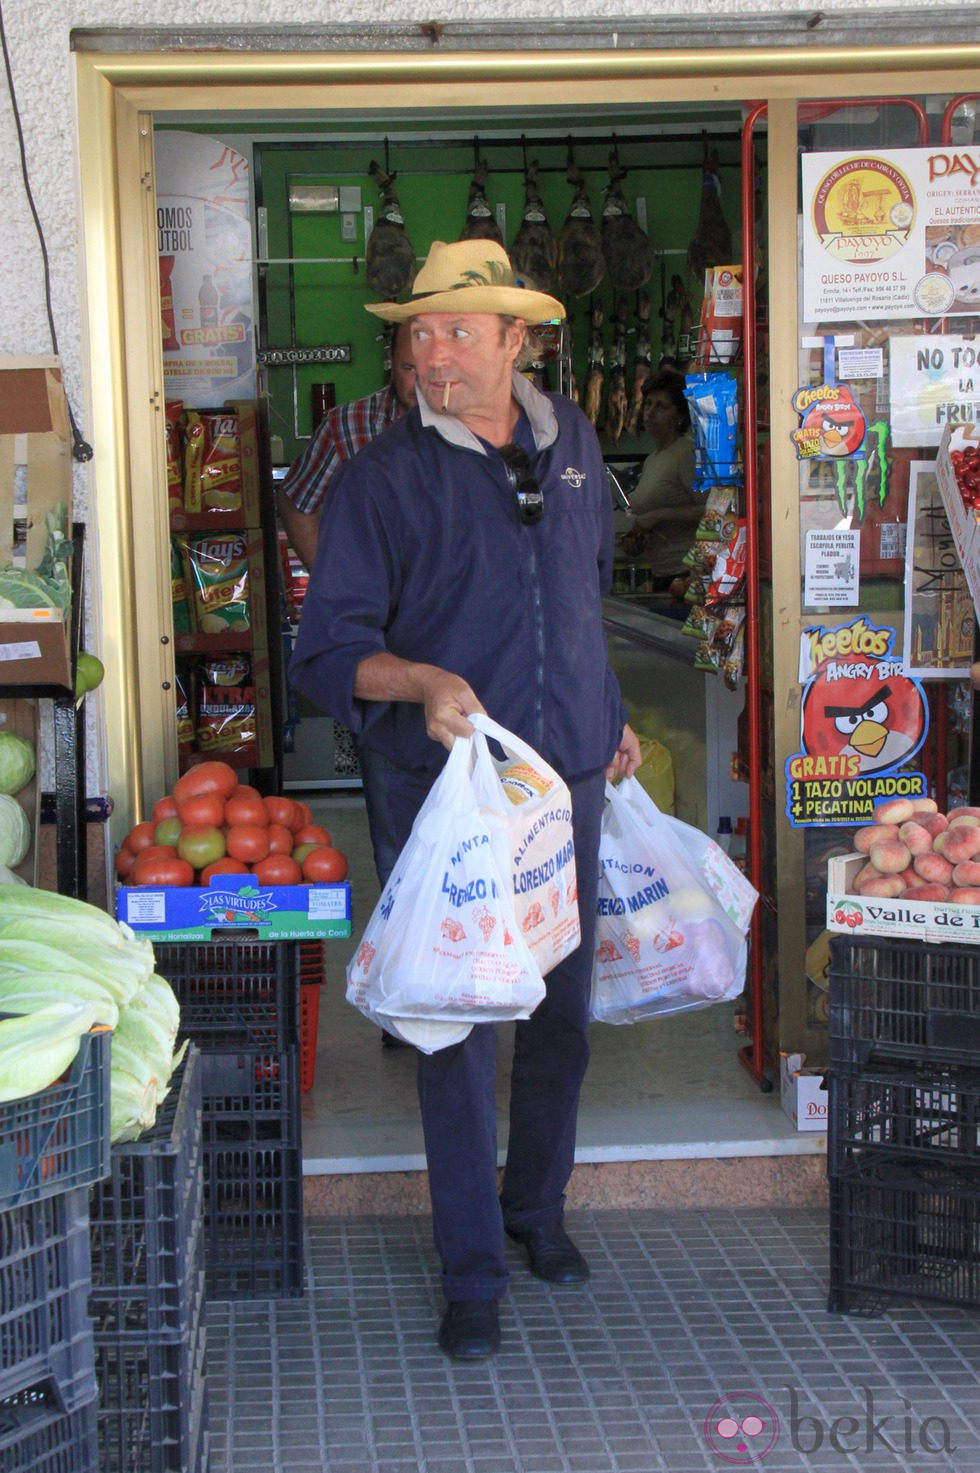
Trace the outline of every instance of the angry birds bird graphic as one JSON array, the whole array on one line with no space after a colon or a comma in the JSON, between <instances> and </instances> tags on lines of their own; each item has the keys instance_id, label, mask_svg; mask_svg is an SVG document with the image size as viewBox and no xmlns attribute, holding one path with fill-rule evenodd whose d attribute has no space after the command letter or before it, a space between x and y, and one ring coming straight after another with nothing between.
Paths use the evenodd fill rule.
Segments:
<instances>
[{"instance_id":1,"label":"angry birds bird graphic","mask_svg":"<svg viewBox=\"0 0 980 1473\"><path fill-rule=\"evenodd\" d=\"M820 671L808 684L803 695L802 734L804 751L815 756L857 757L857 765L848 773L853 776L891 769L907 761L921 747L927 731L927 715L922 691L917 683L887 667L879 667L858 657L848 660L839 658Z\"/></svg>"},{"instance_id":2,"label":"angry birds bird graphic","mask_svg":"<svg viewBox=\"0 0 980 1473\"><path fill-rule=\"evenodd\" d=\"M860 451L867 432L866 417L846 384L834 384L811 390L800 390L794 397L794 406L802 416L800 427L792 434L800 459L820 457L843 458L854 456Z\"/></svg>"}]
</instances>

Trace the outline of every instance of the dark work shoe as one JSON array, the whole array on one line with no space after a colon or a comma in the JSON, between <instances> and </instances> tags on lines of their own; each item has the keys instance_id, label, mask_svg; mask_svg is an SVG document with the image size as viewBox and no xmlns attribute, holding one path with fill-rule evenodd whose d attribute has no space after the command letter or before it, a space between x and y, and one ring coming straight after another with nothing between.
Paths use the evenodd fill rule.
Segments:
<instances>
[{"instance_id":1,"label":"dark work shoe","mask_svg":"<svg viewBox=\"0 0 980 1473\"><path fill-rule=\"evenodd\" d=\"M545 1226L522 1229L508 1229L508 1235L527 1250L531 1273L545 1281L556 1284L569 1284L586 1282L590 1276L588 1264L569 1237L559 1221Z\"/></svg>"},{"instance_id":2,"label":"dark work shoe","mask_svg":"<svg viewBox=\"0 0 980 1473\"><path fill-rule=\"evenodd\" d=\"M449 1301L438 1332L438 1344L445 1354L457 1360L477 1360L489 1358L500 1348L500 1335L497 1300Z\"/></svg>"}]
</instances>

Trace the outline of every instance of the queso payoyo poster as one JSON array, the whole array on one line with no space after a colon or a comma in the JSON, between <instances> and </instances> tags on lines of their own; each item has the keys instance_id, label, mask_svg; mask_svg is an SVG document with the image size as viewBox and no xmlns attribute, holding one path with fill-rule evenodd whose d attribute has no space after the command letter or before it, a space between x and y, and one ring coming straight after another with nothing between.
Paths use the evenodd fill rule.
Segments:
<instances>
[{"instance_id":1,"label":"queso payoyo poster","mask_svg":"<svg viewBox=\"0 0 980 1473\"><path fill-rule=\"evenodd\" d=\"M876 626L863 616L833 629L817 626L802 631L800 648L801 712L801 748L786 762L786 814L793 826L861 826L872 823L875 805L895 797L919 797L928 793L924 774L906 769L924 743L928 729L928 704L921 684L903 673L902 651L896 649L896 630L888 626Z\"/></svg>"}]
</instances>

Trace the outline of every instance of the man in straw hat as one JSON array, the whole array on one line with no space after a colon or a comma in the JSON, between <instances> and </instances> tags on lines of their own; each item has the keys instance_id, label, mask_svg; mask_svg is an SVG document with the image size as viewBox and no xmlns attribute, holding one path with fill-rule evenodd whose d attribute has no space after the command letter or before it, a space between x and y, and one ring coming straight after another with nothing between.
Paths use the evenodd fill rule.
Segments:
<instances>
[{"instance_id":1,"label":"man in straw hat","mask_svg":"<svg viewBox=\"0 0 980 1473\"><path fill-rule=\"evenodd\" d=\"M476 1360L493 1354L500 1342L498 1303L507 1285L505 1234L525 1248L531 1272L553 1285L585 1281L589 1267L563 1229L564 1192L573 1164L578 1097L589 1057L587 1036L600 827L606 777L630 774L641 760L607 656L600 604L611 574L613 538L608 484L595 432L569 398L540 392L515 370L528 325L564 317L560 302L517 281L504 249L487 240L434 243L406 302L372 304L367 310L389 321L410 320L419 403L340 471L331 489L291 666L294 684L388 759L390 809L402 844L456 737L472 734L468 713L484 711L535 748L567 780L572 801L582 943L547 976L545 1000L515 1030L507 1157L498 1197L495 1103L495 1029L479 1024L460 1042L418 1057L418 1081L437 1249L447 1307L439 1329L439 1346L454 1359Z\"/></svg>"}]
</instances>

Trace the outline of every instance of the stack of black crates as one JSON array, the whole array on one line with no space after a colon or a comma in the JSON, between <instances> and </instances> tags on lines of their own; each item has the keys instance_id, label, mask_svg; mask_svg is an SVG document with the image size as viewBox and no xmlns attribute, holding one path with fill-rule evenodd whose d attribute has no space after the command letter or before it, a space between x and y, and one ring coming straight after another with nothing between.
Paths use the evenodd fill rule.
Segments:
<instances>
[{"instance_id":1,"label":"stack of black crates","mask_svg":"<svg viewBox=\"0 0 980 1473\"><path fill-rule=\"evenodd\" d=\"M67 1076L45 1090L0 1105L0 1466L4 1473L99 1473L95 1343L88 1303L91 1275L89 1188L109 1171L109 1032L85 1034Z\"/></svg>"},{"instance_id":2,"label":"stack of black crates","mask_svg":"<svg viewBox=\"0 0 980 1473\"><path fill-rule=\"evenodd\" d=\"M91 1307L98 1388L98 1440L100 1473L206 1473L209 1458L208 1437L204 1271L202 1136L202 1060L191 1046L178 1067L153 1125L135 1141L112 1145L109 1176L91 1189Z\"/></svg>"},{"instance_id":3,"label":"stack of black crates","mask_svg":"<svg viewBox=\"0 0 980 1473\"><path fill-rule=\"evenodd\" d=\"M895 1299L921 1299L966 1306L980 1306L980 946L884 938L852 939L842 935L831 940L828 1157L831 1243L829 1309L871 1313Z\"/></svg>"},{"instance_id":4,"label":"stack of black crates","mask_svg":"<svg viewBox=\"0 0 980 1473\"><path fill-rule=\"evenodd\" d=\"M225 1299L296 1296L303 1293L302 1174L300 1095L300 982L309 972L312 958L322 975L322 942L261 941L243 936L203 943L155 945L157 970L171 983L181 1008L181 1036L193 1040L202 1055L205 1255L207 1297Z\"/></svg>"}]
</instances>

